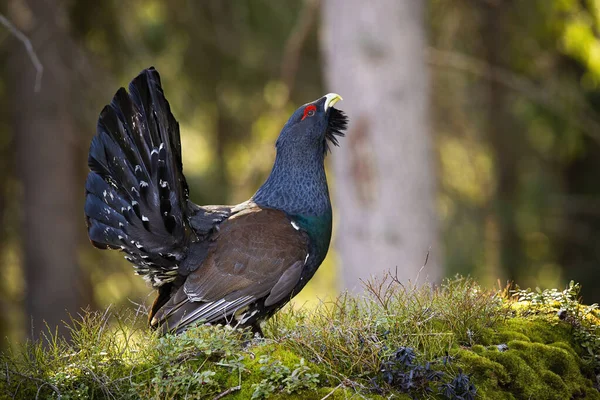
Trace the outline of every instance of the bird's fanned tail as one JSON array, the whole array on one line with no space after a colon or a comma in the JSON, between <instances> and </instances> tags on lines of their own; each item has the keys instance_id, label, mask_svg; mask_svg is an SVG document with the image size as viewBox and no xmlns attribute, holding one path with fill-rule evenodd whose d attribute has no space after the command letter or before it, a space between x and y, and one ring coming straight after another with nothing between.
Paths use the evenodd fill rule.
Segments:
<instances>
[{"instance_id":1,"label":"bird's fanned tail","mask_svg":"<svg viewBox=\"0 0 600 400\"><path fill-rule=\"evenodd\" d=\"M86 181L86 200L85 209L90 240L96 247L103 248L121 249L128 254L127 259L135 264L138 273L145 276L155 287L176 278L178 262L185 256L185 250L188 240L188 212L187 208L188 188L182 169L179 127L163 94L158 72L151 68L144 71L130 83L129 93L122 87L115 95L112 102L101 113L97 127L97 133L91 144L88 163L91 170Z\"/></svg>"}]
</instances>

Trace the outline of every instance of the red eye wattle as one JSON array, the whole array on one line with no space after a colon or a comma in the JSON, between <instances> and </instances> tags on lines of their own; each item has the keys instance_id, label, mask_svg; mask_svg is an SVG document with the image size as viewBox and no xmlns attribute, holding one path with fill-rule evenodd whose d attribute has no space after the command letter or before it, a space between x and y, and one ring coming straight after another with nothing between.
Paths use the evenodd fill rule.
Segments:
<instances>
[{"instance_id":1,"label":"red eye wattle","mask_svg":"<svg viewBox=\"0 0 600 400\"><path fill-rule=\"evenodd\" d=\"M316 112L316 106L311 104L312 105L308 105L304 110L303 116L301 120L303 120L307 117L309 117L313 116Z\"/></svg>"}]
</instances>

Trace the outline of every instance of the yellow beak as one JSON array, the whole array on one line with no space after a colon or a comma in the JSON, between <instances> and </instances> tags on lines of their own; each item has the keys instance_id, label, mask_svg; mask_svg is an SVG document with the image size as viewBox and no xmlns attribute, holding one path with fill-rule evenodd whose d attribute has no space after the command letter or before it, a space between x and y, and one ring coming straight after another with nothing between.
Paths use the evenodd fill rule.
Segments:
<instances>
[{"instance_id":1,"label":"yellow beak","mask_svg":"<svg viewBox=\"0 0 600 400\"><path fill-rule=\"evenodd\" d=\"M325 96L324 110L326 111L340 100L343 100L341 96L338 94L334 93L330 93Z\"/></svg>"}]
</instances>

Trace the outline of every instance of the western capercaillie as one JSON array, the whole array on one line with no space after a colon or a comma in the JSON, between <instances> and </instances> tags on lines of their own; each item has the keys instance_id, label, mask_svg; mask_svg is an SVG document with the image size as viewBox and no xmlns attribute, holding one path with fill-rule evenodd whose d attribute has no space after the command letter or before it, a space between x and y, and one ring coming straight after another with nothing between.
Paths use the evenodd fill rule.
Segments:
<instances>
[{"instance_id":1,"label":"western capercaillie","mask_svg":"<svg viewBox=\"0 0 600 400\"><path fill-rule=\"evenodd\" d=\"M196 321L251 327L260 333L259 323L273 314L302 289L325 258L331 238L332 211L323 161L331 143L338 145L337 136L343 136L347 123L346 115L332 106L342 98L336 94L329 94L296 110L282 129L276 143L276 158L272 171L266 181L248 201L232 206L198 206L190 201L182 164L179 127L164 96L158 72L149 67L129 84L129 93L123 88L118 90L111 103L102 110L90 149L88 162L91 171L87 177L85 210L90 241L100 249L121 249L134 267L159 293L150 312L150 324L166 331L180 332Z\"/></svg>"}]
</instances>

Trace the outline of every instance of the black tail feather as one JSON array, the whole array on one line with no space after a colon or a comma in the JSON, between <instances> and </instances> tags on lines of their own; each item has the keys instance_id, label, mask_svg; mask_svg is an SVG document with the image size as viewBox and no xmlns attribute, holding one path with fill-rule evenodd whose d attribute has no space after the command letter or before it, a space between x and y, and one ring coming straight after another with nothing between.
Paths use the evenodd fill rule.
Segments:
<instances>
[{"instance_id":1,"label":"black tail feather","mask_svg":"<svg viewBox=\"0 0 600 400\"><path fill-rule=\"evenodd\" d=\"M179 127L164 96L157 71L151 68L144 71L130 83L128 93L122 87L115 95L110 105L105 107L100 114L96 134L91 143L88 163L91 170L86 183L86 199L85 212L87 217L89 238L96 247L103 248L121 249L128 254L127 258L135 264L139 273L146 275L151 282L158 286L173 279L178 262L183 258L188 239L188 212L187 208L188 188L182 169Z\"/></svg>"}]
</instances>

